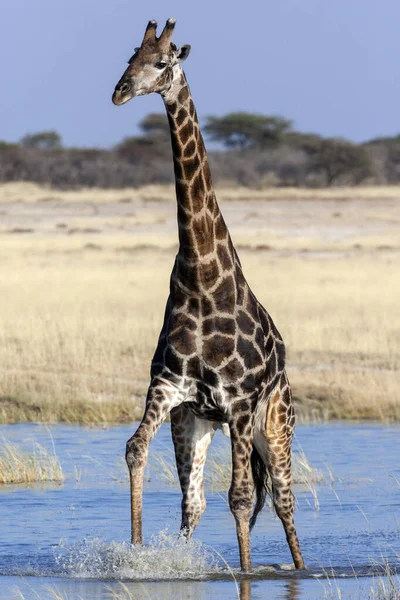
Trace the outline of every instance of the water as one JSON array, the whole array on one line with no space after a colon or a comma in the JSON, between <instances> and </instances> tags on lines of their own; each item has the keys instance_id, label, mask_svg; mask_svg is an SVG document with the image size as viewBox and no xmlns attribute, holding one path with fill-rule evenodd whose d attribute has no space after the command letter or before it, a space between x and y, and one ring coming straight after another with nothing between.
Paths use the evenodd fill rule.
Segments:
<instances>
[{"instance_id":1,"label":"water","mask_svg":"<svg viewBox=\"0 0 400 600\"><path fill-rule=\"evenodd\" d=\"M135 427L126 426L107 429L55 426L50 431L66 477L63 484L0 487L0 600L18 599L17 587L27 600L54 598L48 587L59 592L69 599L109 599L117 592L127 599L119 581L124 582L134 598L176 599L180 598L203 599L218 594L221 599L237 598L235 575L240 586L239 561L234 522L227 505L226 492L207 492L207 509L192 541L188 544L177 539L180 517L181 494L177 485L168 483L153 468L147 470L144 497L144 548L131 548L128 542L130 529L128 484L123 459L125 443ZM281 525L268 508L259 516L252 538L253 579L242 584L242 597L296 600L310 600L327 597L339 586L343 598L367 598L374 576L387 561L395 572L399 567L400 545L399 521L400 511L400 443L399 428L390 426L331 424L318 426L297 426L294 450L303 449L311 465L325 474L325 481L315 485L320 508L316 510L313 494L303 485L295 485L297 502L296 525L308 571L300 573L290 568L290 556ZM5 437L31 450L33 440L52 448L49 431L38 425L13 425L0 428ZM169 424L162 427L152 444L150 463L154 465L154 453L171 458L172 447ZM218 432L212 444L212 455L226 456L230 442Z\"/></svg>"}]
</instances>

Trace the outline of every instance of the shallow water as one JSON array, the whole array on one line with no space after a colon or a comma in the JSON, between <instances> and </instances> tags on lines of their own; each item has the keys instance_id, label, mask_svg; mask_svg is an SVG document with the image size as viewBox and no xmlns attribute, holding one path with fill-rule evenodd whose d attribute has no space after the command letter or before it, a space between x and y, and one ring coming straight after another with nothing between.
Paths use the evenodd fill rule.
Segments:
<instances>
[{"instance_id":1,"label":"shallow water","mask_svg":"<svg viewBox=\"0 0 400 600\"><path fill-rule=\"evenodd\" d=\"M226 492L207 492L207 509L192 541L188 544L177 539L180 517L180 492L177 485L170 485L153 469L148 469L144 497L144 548L132 549L127 542L130 532L128 483L122 458L126 441L136 427L128 426L105 429L57 426L50 430L66 476L63 484L0 487L1 544L0 549L0 600L17 598L16 587L27 599L52 597L47 587L55 588L69 599L113 598L111 590L123 592L119 582L123 580L135 598L208 598L216 594L223 598L237 598L236 585L231 572L239 579L239 560L234 523L227 505ZM296 525L308 571L296 572L289 567L290 555L279 520L266 508L259 518L252 536L252 554L254 576L250 582L242 584L242 597L299 600L323 598L340 587L342 598L366 598L373 581L372 577L386 561L395 572L399 567L400 545L399 523L400 509L400 440L398 427L371 425L330 424L297 427L294 450L303 449L311 465L325 474L325 481L315 485L320 508L316 510L313 495L304 485L295 485L297 502ZM52 443L48 429L34 425L15 425L0 428L5 437L30 449L34 440L51 449ZM170 459L172 450L169 424L162 426L150 449ZM226 456L230 442L218 432L213 442L211 454Z\"/></svg>"}]
</instances>

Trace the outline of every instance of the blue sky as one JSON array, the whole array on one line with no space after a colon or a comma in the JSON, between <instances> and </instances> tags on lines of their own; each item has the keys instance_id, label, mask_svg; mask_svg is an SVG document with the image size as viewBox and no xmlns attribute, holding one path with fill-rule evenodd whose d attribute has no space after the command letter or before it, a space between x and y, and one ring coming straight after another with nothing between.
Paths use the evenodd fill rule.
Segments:
<instances>
[{"instance_id":1,"label":"blue sky","mask_svg":"<svg viewBox=\"0 0 400 600\"><path fill-rule=\"evenodd\" d=\"M293 120L297 129L361 141L380 135L392 135L399 132L400 83L399 70L400 46L400 0L248 0L244 2L220 0L181 0L142 2L130 0L14 0L2 5L2 34L0 38L0 53L2 57L0 139L16 142L27 132L55 129L61 134L66 145L109 147L137 131L137 124L147 113L163 111L162 99L157 96L138 98L121 107L112 106L111 94L135 46L140 44L147 21L154 17L162 27L165 19L172 16L177 18L174 40L177 44L191 43L192 51L185 68L200 117L240 110L280 115Z\"/></svg>"}]
</instances>

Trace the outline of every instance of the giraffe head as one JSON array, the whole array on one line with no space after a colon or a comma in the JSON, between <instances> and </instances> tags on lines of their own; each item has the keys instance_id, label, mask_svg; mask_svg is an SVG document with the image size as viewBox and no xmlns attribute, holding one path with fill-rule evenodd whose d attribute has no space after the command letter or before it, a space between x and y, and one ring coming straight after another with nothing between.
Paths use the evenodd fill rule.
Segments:
<instances>
[{"instance_id":1,"label":"giraffe head","mask_svg":"<svg viewBox=\"0 0 400 600\"><path fill-rule=\"evenodd\" d=\"M148 23L141 46L135 49L135 52L128 62L128 66L115 88L112 98L113 103L117 105L124 104L135 96L144 95L155 92L163 94L167 93L172 84L176 67L188 57L191 48L189 44L177 48L171 41L176 19L169 18L160 36L156 36L157 21L152 20Z\"/></svg>"}]
</instances>

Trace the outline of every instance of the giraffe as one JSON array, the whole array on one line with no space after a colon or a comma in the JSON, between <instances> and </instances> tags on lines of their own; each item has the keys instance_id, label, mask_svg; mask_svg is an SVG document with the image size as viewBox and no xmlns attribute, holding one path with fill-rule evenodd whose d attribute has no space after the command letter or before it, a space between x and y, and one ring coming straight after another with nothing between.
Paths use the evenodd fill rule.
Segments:
<instances>
[{"instance_id":1,"label":"giraffe","mask_svg":"<svg viewBox=\"0 0 400 600\"><path fill-rule=\"evenodd\" d=\"M150 442L165 419L169 414L182 497L181 534L191 537L206 507L203 484L203 471L208 448L218 427L231 438L232 479L229 491L229 505L235 520L242 572L251 571L250 532L265 502L267 480L269 480L274 508L283 525L295 567L302 569L304 564L293 520L294 500L291 488L291 444L295 420L290 387L285 370L285 345L271 318L253 294L243 274L241 264L216 200L205 148L194 104L181 63L188 57L191 48L188 44L177 48L171 40L176 20L169 18L159 38L156 34L157 23L153 20L148 23L141 46L136 49L114 91L112 100L115 105L122 105L134 97L155 92L162 95L170 126L176 187L179 248L172 271L163 325L152 362L144 415L138 429L126 444L126 459L130 476L132 544L142 543L142 499L144 470ZM253 492L256 500L252 514Z\"/></svg>"}]
</instances>

